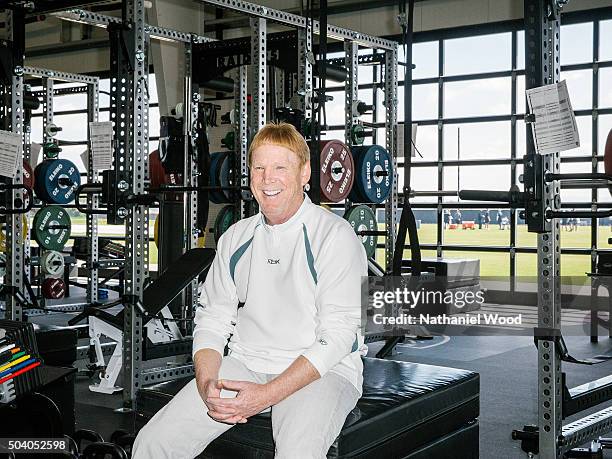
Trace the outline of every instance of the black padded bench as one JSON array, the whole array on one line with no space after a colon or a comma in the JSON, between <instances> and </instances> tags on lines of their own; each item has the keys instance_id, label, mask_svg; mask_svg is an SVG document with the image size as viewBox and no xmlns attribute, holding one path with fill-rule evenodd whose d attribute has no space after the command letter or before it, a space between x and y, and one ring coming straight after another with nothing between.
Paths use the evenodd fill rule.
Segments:
<instances>
[{"instance_id":1,"label":"black padded bench","mask_svg":"<svg viewBox=\"0 0 612 459\"><path fill-rule=\"evenodd\" d=\"M412 459L453 458L471 459L479 457L479 375L471 371L414 363L364 358L364 392L356 407L349 415L341 433L328 452L328 458L408 458ZM273 458L274 452L270 414L260 414L250 419L248 423L234 427L214 441L200 457L209 458ZM139 390L137 397L137 428L141 427L179 391L191 378L155 384Z\"/></svg>"}]
</instances>

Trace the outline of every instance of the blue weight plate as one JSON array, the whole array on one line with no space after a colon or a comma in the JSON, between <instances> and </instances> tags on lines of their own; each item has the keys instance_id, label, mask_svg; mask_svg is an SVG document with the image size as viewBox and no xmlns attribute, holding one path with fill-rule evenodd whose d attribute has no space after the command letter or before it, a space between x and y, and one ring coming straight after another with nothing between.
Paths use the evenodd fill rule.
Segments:
<instances>
[{"instance_id":1,"label":"blue weight plate","mask_svg":"<svg viewBox=\"0 0 612 459\"><path fill-rule=\"evenodd\" d=\"M383 147L376 145L371 146L363 146L353 147L353 151L357 153L361 157L356 180L359 190L363 196L364 202L381 203L385 201L390 194L393 182L393 168L391 156ZM379 175L385 173L387 175Z\"/></svg>"},{"instance_id":2,"label":"blue weight plate","mask_svg":"<svg viewBox=\"0 0 612 459\"><path fill-rule=\"evenodd\" d=\"M75 198L76 190L80 185L80 173L76 165L70 161L65 159L56 159L48 161L48 165L42 177L43 181L42 186L46 195L48 196L48 202L63 205L72 202Z\"/></svg>"},{"instance_id":3,"label":"blue weight plate","mask_svg":"<svg viewBox=\"0 0 612 459\"><path fill-rule=\"evenodd\" d=\"M362 192L361 181L361 174L363 158L364 155L358 150L354 146L351 150L351 154L353 155L354 165L354 181L353 185L349 194L349 200L353 202L364 202L365 200Z\"/></svg>"}]
</instances>

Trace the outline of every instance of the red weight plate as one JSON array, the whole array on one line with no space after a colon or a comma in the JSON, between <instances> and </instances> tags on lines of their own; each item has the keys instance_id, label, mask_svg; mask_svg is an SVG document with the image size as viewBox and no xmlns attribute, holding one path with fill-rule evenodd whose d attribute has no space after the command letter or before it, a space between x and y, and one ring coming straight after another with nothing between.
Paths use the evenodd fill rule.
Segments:
<instances>
[{"instance_id":1,"label":"red weight plate","mask_svg":"<svg viewBox=\"0 0 612 459\"><path fill-rule=\"evenodd\" d=\"M353 157L348 147L342 142L338 140L330 140L320 142L321 151L320 156L321 165L320 172L320 184L322 196L329 202L339 202L347 197L353 185L355 171Z\"/></svg>"},{"instance_id":2,"label":"red weight plate","mask_svg":"<svg viewBox=\"0 0 612 459\"><path fill-rule=\"evenodd\" d=\"M50 299L60 299L64 297L66 292L66 286L63 280L59 278L46 278L42 283L42 293L45 298Z\"/></svg>"},{"instance_id":3,"label":"red weight plate","mask_svg":"<svg viewBox=\"0 0 612 459\"><path fill-rule=\"evenodd\" d=\"M158 149L149 154L149 172L151 187L154 188L158 188L162 185L166 183L166 176L165 171L161 162Z\"/></svg>"},{"instance_id":4,"label":"red weight plate","mask_svg":"<svg viewBox=\"0 0 612 459\"><path fill-rule=\"evenodd\" d=\"M604 159L605 175L612 175L612 128L608 134L605 146L604 153ZM611 194L612 194L612 187L608 187Z\"/></svg>"},{"instance_id":5,"label":"red weight plate","mask_svg":"<svg viewBox=\"0 0 612 459\"><path fill-rule=\"evenodd\" d=\"M35 188L34 187L34 173L32 168L28 162L24 160L23 163L23 184L27 187L31 189Z\"/></svg>"}]
</instances>

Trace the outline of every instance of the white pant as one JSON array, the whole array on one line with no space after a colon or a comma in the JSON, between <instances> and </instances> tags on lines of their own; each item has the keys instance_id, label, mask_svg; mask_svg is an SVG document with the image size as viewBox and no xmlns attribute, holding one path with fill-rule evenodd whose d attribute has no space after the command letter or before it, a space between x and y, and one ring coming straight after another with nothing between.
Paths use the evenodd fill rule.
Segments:
<instances>
[{"instance_id":1,"label":"white pant","mask_svg":"<svg viewBox=\"0 0 612 459\"><path fill-rule=\"evenodd\" d=\"M334 373L327 373L321 378L311 383L272 407L271 412L273 435L275 442L275 457L291 459L324 459L330 447L339 434L347 416L357 403L359 396L357 389L346 379ZM208 409L199 394L194 378L141 429L134 443L132 459L194 458L204 450L208 444L233 426L213 420L207 415ZM219 378L265 383L277 376L253 372L234 357L223 357ZM221 397L235 397L236 392L221 390Z\"/></svg>"}]
</instances>

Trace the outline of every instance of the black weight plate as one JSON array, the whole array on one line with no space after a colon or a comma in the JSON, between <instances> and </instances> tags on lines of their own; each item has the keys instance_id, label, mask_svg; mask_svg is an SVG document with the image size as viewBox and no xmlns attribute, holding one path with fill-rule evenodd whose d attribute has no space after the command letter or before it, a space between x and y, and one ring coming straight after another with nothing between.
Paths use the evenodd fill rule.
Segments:
<instances>
[{"instance_id":1,"label":"black weight plate","mask_svg":"<svg viewBox=\"0 0 612 459\"><path fill-rule=\"evenodd\" d=\"M209 179L211 187L219 186L219 174L220 162L224 153L225 152L211 154L210 169ZM222 204L224 201L224 195L218 190L211 190L209 193L209 200L216 204Z\"/></svg>"},{"instance_id":2,"label":"black weight plate","mask_svg":"<svg viewBox=\"0 0 612 459\"><path fill-rule=\"evenodd\" d=\"M218 184L222 187L229 187L234 185L234 174L235 174L233 161L233 157L234 153L230 151L231 152L223 152L224 155L220 161L220 167L218 168L219 178ZM233 190L222 190L221 193L224 197L224 202L228 203L232 203L234 200L234 194Z\"/></svg>"}]
</instances>

